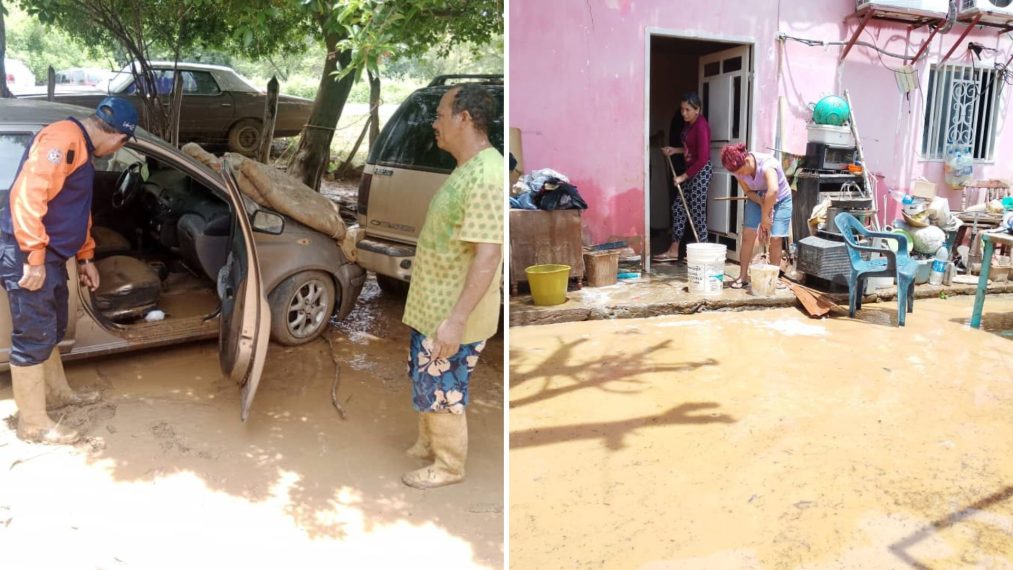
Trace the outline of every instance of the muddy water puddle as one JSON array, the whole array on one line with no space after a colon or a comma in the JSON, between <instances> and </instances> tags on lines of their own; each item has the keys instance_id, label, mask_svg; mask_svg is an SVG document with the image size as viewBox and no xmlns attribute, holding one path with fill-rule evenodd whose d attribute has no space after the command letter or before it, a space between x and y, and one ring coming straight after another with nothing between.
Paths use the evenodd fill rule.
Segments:
<instances>
[{"instance_id":1,"label":"muddy water puddle","mask_svg":"<svg viewBox=\"0 0 1013 570\"><path fill-rule=\"evenodd\" d=\"M511 329L511 563L512 567L631 568L1011 568L1013 545L1013 345L1008 335L1013 314L1013 295L989 297L982 331L968 328L973 296L917 300L904 328L896 327L896 303L870 305L855 318L807 319L796 309L701 314L626 321L597 321Z\"/></svg>"}]
</instances>

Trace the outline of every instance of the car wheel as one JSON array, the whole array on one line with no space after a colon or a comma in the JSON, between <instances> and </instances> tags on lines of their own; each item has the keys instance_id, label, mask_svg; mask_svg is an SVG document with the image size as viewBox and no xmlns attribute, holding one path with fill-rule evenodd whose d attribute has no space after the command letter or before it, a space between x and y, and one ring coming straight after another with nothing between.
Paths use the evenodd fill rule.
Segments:
<instances>
[{"instance_id":1,"label":"car wheel","mask_svg":"<svg viewBox=\"0 0 1013 570\"><path fill-rule=\"evenodd\" d=\"M291 346L303 344L315 339L323 330L333 313L336 301L335 286L330 275L317 271L304 271L288 277L268 296L271 313L272 339L281 344Z\"/></svg>"},{"instance_id":2,"label":"car wheel","mask_svg":"<svg viewBox=\"0 0 1013 570\"><path fill-rule=\"evenodd\" d=\"M242 154L246 156L252 156L258 151L261 133L261 126L260 121L248 118L239 121L233 125L228 134L228 147L230 151Z\"/></svg>"},{"instance_id":3,"label":"car wheel","mask_svg":"<svg viewBox=\"0 0 1013 570\"><path fill-rule=\"evenodd\" d=\"M386 293L402 297L408 296L409 283L393 277L376 274L376 280L378 285L381 290Z\"/></svg>"}]
</instances>

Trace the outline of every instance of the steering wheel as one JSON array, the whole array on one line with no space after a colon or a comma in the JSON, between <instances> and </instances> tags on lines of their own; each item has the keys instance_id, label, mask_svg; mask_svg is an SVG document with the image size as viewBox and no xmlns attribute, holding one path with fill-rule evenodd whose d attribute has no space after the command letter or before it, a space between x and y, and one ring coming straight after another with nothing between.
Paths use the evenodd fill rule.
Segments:
<instances>
[{"instance_id":1,"label":"steering wheel","mask_svg":"<svg viewBox=\"0 0 1013 570\"><path fill-rule=\"evenodd\" d=\"M121 209L128 205L134 200L141 185L142 180L141 171L143 164L142 162L135 162L122 171L117 180L115 189L112 195L112 206L116 209Z\"/></svg>"}]
</instances>

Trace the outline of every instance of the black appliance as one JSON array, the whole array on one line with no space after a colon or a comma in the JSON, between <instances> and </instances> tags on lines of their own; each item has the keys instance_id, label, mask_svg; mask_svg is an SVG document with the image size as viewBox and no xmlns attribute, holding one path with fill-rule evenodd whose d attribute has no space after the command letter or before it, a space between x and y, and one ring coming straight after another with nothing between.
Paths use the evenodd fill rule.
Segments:
<instances>
[{"instance_id":1,"label":"black appliance","mask_svg":"<svg viewBox=\"0 0 1013 570\"><path fill-rule=\"evenodd\" d=\"M808 142L803 166L808 169L830 171L847 171L848 165L857 162L857 151L855 147L845 147L817 142Z\"/></svg>"}]
</instances>

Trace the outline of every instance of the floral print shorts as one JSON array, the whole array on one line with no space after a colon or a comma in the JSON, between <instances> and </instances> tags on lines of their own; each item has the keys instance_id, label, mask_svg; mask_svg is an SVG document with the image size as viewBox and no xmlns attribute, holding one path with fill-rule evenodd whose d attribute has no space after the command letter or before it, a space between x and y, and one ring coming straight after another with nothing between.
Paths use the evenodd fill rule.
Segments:
<instances>
[{"instance_id":1,"label":"floral print shorts","mask_svg":"<svg viewBox=\"0 0 1013 570\"><path fill-rule=\"evenodd\" d=\"M462 345L457 353L447 359L433 359L431 355L433 347L433 340L412 329L407 370L412 383L412 399L415 410L419 412L441 412L462 413L469 400L469 382L471 374L478 361L479 355L485 346L485 341Z\"/></svg>"}]
</instances>

